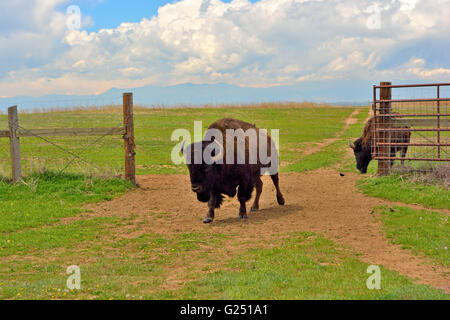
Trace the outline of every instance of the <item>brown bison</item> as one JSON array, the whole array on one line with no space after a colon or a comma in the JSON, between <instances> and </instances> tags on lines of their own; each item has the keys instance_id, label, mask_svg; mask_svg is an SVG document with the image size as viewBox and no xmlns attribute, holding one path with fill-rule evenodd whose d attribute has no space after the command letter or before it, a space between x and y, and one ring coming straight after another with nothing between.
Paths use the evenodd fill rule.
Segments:
<instances>
[{"instance_id":1,"label":"brown bison","mask_svg":"<svg viewBox=\"0 0 450 320\"><path fill-rule=\"evenodd\" d=\"M348 142L350 147L353 149L356 160L356 165L358 170L364 175L367 171L368 166L372 158L372 149L374 125L374 119L373 117L368 120L366 124L363 132L363 136L354 141L354 143ZM410 141L411 133L408 131L395 131L391 133L391 143L409 143ZM409 146L391 146L390 157L395 157L396 153L400 151L402 156L400 157L405 158ZM397 128L410 128L407 126L400 126ZM393 164L393 160L391 160L391 167ZM400 161L403 165L404 160Z\"/></svg>"},{"instance_id":2,"label":"brown bison","mask_svg":"<svg viewBox=\"0 0 450 320\"><path fill-rule=\"evenodd\" d=\"M256 188L256 195L250 211L255 211L259 209L259 201L263 186L261 176L265 170L276 165L276 170L269 173L275 186L278 204L284 205L285 201L279 187L278 166L278 153L270 136L252 124L231 118L224 118L210 125L204 137L203 141L194 143L182 149L189 171L192 191L195 192L199 201L208 203L209 210L203 223L211 223L214 219L214 210L221 206L224 196L234 197L237 192L237 197L240 203L239 219L247 219L246 202L250 200L254 188ZM259 154L263 147L262 142L267 142L266 152L271 161L263 161ZM211 137L211 131L222 134L222 139L217 139L216 135ZM199 154L210 154L211 158L204 157L199 159ZM238 147L242 142L242 148ZM250 133L254 133L253 138ZM241 134L233 134L237 132Z\"/></svg>"}]
</instances>

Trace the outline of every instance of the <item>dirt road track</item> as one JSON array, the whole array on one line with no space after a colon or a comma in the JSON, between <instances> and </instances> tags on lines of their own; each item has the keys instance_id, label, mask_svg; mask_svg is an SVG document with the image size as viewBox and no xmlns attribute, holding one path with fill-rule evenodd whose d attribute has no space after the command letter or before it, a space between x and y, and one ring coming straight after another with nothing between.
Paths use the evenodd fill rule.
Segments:
<instances>
[{"instance_id":1,"label":"dirt road track","mask_svg":"<svg viewBox=\"0 0 450 320\"><path fill-rule=\"evenodd\" d=\"M323 140L322 142L313 144L314 145L310 146L303 151L303 156L307 156L318 152L335 142L342 138L342 137L351 125L357 123L358 121L359 120L355 117L361 112L357 109L356 108L345 120L345 124L343 128L332 138Z\"/></svg>"},{"instance_id":2,"label":"dirt road track","mask_svg":"<svg viewBox=\"0 0 450 320\"><path fill-rule=\"evenodd\" d=\"M320 233L338 243L352 247L354 251L361 254L360 259L368 263L387 267L413 279L417 282L431 285L450 292L450 281L447 268L434 265L425 258L416 256L411 252L389 243L380 230L382 224L373 217L373 208L378 205L394 205L379 199L367 197L357 190L355 183L359 176L355 174L347 174L342 178L337 171L321 169L313 172L281 174L280 183L287 203L283 208L277 205L273 186L269 177L263 177L264 187L260 203L260 211L250 213L248 221L237 220L238 210L238 203L236 199L227 199L222 208L216 211L216 220L210 226L200 223L206 212L206 205L198 202L190 189L189 179L187 175L151 175L138 177L139 189L130 192L121 198L89 207L94 215L133 215L146 222L143 228L129 234L123 233L120 237L133 237L150 232L169 234L183 232L218 232L232 235L233 241L227 244L230 250L242 248L244 243L270 239L293 232L310 231ZM150 212L166 212L169 218L163 220L153 219Z\"/></svg>"}]
</instances>

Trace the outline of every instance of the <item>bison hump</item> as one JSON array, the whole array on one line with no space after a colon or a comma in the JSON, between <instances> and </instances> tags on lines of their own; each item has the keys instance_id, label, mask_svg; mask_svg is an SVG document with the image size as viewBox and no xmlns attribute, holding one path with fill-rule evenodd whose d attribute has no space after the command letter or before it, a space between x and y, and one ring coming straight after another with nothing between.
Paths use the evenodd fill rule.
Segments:
<instances>
[{"instance_id":1,"label":"bison hump","mask_svg":"<svg viewBox=\"0 0 450 320\"><path fill-rule=\"evenodd\" d=\"M224 118L212 123L209 127L209 129L217 129L223 132L228 129L243 129L244 131L250 128L256 128L256 126L247 122L241 120L230 118Z\"/></svg>"}]
</instances>

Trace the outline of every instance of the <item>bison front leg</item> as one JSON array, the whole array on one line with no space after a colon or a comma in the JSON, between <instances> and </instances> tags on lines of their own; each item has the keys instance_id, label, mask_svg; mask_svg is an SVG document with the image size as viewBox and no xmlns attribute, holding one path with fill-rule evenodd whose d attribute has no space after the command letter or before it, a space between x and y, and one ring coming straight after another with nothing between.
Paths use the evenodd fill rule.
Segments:
<instances>
[{"instance_id":1,"label":"bison front leg","mask_svg":"<svg viewBox=\"0 0 450 320\"><path fill-rule=\"evenodd\" d=\"M396 157L396 153L397 151L393 146L391 149L390 156L391 158L390 163L390 167L393 167L394 163L394 161L395 160L391 159Z\"/></svg>"},{"instance_id":2,"label":"bison front leg","mask_svg":"<svg viewBox=\"0 0 450 320\"><path fill-rule=\"evenodd\" d=\"M404 157L405 159L406 155L408 148L407 146L403 147L401 149L401 155L402 161L401 159L401 164L404 165L404 160L405 162ZM409 141L408 142L409 144Z\"/></svg>"},{"instance_id":3,"label":"bison front leg","mask_svg":"<svg viewBox=\"0 0 450 320\"><path fill-rule=\"evenodd\" d=\"M210 198L208 202L208 212L206 217L203 221L204 224L213 222L215 214L214 212L216 205L217 201L217 197L215 194L211 193Z\"/></svg>"}]
</instances>

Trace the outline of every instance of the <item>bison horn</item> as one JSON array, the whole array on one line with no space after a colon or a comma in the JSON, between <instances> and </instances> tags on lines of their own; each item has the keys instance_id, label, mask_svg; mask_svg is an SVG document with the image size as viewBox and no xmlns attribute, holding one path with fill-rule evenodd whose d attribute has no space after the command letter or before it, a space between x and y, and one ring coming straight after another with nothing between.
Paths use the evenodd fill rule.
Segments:
<instances>
[{"instance_id":1,"label":"bison horn","mask_svg":"<svg viewBox=\"0 0 450 320\"><path fill-rule=\"evenodd\" d=\"M219 146L220 150L221 151L210 160L212 160L212 164L213 163L219 162L218 161L223 159L224 154L224 150L223 145L216 140L215 139L213 143L215 143Z\"/></svg>"},{"instance_id":2,"label":"bison horn","mask_svg":"<svg viewBox=\"0 0 450 320\"><path fill-rule=\"evenodd\" d=\"M355 148L354 144L349 140L348 139L348 144L351 149L352 147L353 151Z\"/></svg>"}]
</instances>

